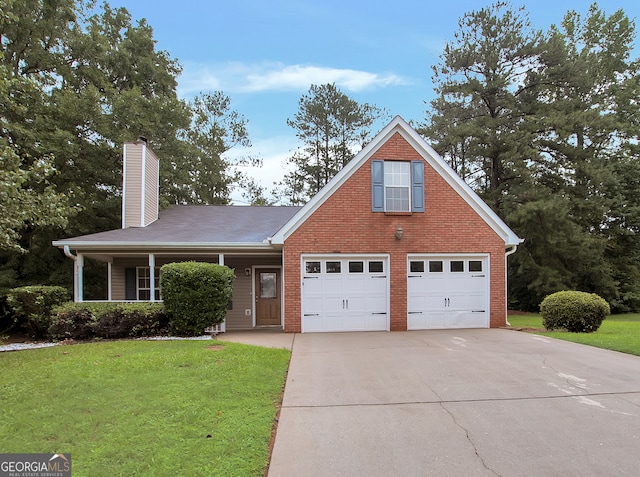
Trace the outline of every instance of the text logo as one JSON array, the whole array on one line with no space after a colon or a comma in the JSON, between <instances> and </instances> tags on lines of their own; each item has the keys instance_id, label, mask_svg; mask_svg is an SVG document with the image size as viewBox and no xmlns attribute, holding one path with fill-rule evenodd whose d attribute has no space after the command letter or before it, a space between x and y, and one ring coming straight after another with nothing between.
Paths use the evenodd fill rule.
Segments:
<instances>
[{"instance_id":1,"label":"text logo","mask_svg":"<svg viewBox=\"0 0 640 477\"><path fill-rule=\"evenodd\" d=\"M0 477L71 477L71 454L0 454Z\"/></svg>"}]
</instances>

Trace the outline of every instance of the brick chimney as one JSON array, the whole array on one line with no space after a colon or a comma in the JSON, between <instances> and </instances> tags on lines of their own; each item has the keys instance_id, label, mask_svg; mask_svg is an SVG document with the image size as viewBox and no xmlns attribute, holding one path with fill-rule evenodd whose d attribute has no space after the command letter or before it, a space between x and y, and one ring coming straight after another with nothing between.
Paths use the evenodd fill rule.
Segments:
<instances>
[{"instance_id":1,"label":"brick chimney","mask_svg":"<svg viewBox=\"0 0 640 477\"><path fill-rule=\"evenodd\" d=\"M135 142L128 142L123 145L123 186L122 209L122 228L133 227L145 227L158 219L159 201L159 159L147 145L147 139L139 136Z\"/></svg>"}]
</instances>

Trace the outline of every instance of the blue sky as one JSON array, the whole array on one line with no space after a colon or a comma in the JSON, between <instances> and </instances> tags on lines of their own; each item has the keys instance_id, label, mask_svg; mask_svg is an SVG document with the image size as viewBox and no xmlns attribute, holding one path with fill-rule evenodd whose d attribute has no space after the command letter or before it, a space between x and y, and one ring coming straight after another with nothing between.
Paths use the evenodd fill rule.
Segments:
<instances>
[{"instance_id":1,"label":"blue sky","mask_svg":"<svg viewBox=\"0 0 640 477\"><path fill-rule=\"evenodd\" d=\"M286 121L296 113L300 97L314 84L336 83L339 88L355 100L386 108L391 116L400 115L407 121L423 121L427 102L434 97L430 66L436 63L446 41L453 40L458 20L466 12L486 7L493 2L472 0L418 1L340 0L233 0L229 1L167 0L110 0L111 6L125 6L135 21L144 17L153 28L158 49L165 50L183 66L178 88L179 95L187 99L202 91L221 90L230 97L232 107L247 119L253 154L262 158L264 163L261 171L247 171L269 188L283 176L286 160L300 144ZM586 14L591 1L560 0L527 2L512 1L514 7L525 5L533 26L546 30L552 24L558 24L569 9ZM640 19L640 2L636 0L602 0L598 4L609 15L621 7L632 18ZM242 150L234 150L231 155L243 154ZM239 193L231 195L238 204Z\"/></svg>"}]
</instances>

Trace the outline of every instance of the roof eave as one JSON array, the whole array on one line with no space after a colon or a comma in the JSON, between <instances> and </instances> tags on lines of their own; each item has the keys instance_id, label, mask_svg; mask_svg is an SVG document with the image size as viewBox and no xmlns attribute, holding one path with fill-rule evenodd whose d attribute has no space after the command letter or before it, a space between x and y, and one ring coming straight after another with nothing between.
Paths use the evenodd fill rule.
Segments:
<instances>
[{"instance_id":1,"label":"roof eave","mask_svg":"<svg viewBox=\"0 0 640 477\"><path fill-rule=\"evenodd\" d=\"M192 243L184 242L136 242L138 243L115 241L73 241L61 240L52 242L53 245L60 248L67 246L75 250L85 250L89 251L96 250L132 251L177 250L240 250L277 250L278 248L267 242L196 242Z\"/></svg>"}]
</instances>

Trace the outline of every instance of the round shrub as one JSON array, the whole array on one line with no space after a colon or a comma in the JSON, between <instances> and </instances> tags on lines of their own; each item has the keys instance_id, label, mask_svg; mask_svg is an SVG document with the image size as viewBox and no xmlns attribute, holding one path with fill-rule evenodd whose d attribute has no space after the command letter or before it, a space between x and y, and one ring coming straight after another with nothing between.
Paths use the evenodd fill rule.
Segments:
<instances>
[{"instance_id":1,"label":"round shrub","mask_svg":"<svg viewBox=\"0 0 640 477\"><path fill-rule=\"evenodd\" d=\"M577 291L562 291L547 296L540 305L540 310L543 320L543 325L547 330L564 329L570 332L595 332L600 326L602 322L610 313L610 306L605 300L596 294Z\"/></svg>"},{"instance_id":2,"label":"round shrub","mask_svg":"<svg viewBox=\"0 0 640 477\"><path fill-rule=\"evenodd\" d=\"M235 277L233 270L225 266L215 264L198 262L183 262L164 265L161 270L161 292L165 310L169 314L171 330L175 335L194 336L202 334L206 327L220 323L224 320L232 295L232 283Z\"/></svg>"}]
</instances>

